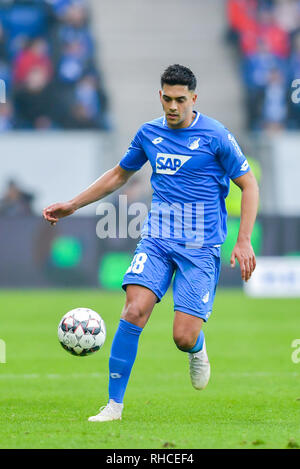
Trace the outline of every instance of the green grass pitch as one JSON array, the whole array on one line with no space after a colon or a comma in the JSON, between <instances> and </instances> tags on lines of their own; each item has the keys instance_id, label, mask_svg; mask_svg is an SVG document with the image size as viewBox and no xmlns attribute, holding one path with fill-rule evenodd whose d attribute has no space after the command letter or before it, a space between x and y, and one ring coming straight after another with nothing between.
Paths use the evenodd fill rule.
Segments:
<instances>
[{"instance_id":1,"label":"green grass pitch","mask_svg":"<svg viewBox=\"0 0 300 469\"><path fill-rule=\"evenodd\" d=\"M218 290L213 313L205 328L207 347L212 367L211 381L206 389L200 392L193 389L189 380L187 355L176 349L172 339L173 303L169 294L155 308L149 322L141 336L138 355L127 390L122 422L90 423L86 419L97 412L99 407L106 404L108 381L107 371L110 347L124 301L124 293L107 293L93 290L65 291L0 291L1 304L0 337L6 344L6 363L0 363L0 448L107 448L112 449L157 448L300 448L300 365L292 362L292 341L300 337L299 318L299 299L249 299L240 291ZM102 315L107 325L107 339L103 349L91 357L74 357L63 350L57 341L57 325L63 314L73 308L82 306L94 309Z\"/></svg>"}]
</instances>

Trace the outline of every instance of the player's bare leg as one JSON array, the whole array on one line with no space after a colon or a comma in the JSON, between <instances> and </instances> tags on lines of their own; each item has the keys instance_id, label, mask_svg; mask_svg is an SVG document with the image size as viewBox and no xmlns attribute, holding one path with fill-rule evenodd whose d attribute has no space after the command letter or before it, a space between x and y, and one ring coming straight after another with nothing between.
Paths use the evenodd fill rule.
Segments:
<instances>
[{"instance_id":1,"label":"player's bare leg","mask_svg":"<svg viewBox=\"0 0 300 469\"><path fill-rule=\"evenodd\" d=\"M149 289L145 287L138 285L128 285L126 289L126 301L122 313L121 318L139 327L144 328L148 320L157 301L157 296Z\"/></svg>"},{"instance_id":2,"label":"player's bare leg","mask_svg":"<svg viewBox=\"0 0 300 469\"><path fill-rule=\"evenodd\" d=\"M173 327L173 336L175 343L179 349L189 354L190 375L192 384L196 390L203 390L208 384L210 376L210 365L207 354L205 341L203 332L202 331L203 320L201 318L184 313L179 311L175 311L175 315Z\"/></svg>"},{"instance_id":3,"label":"player's bare leg","mask_svg":"<svg viewBox=\"0 0 300 469\"><path fill-rule=\"evenodd\" d=\"M126 301L122 312L120 324L113 340L109 365L110 370L109 387L109 403L101 409L98 415L90 417L88 421L95 422L101 422L115 420L119 420L122 418L123 404L123 400L130 374L136 356L139 336L147 322L157 301L156 295L150 289L137 285L128 285L126 291Z\"/></svg>"}]
</instances>

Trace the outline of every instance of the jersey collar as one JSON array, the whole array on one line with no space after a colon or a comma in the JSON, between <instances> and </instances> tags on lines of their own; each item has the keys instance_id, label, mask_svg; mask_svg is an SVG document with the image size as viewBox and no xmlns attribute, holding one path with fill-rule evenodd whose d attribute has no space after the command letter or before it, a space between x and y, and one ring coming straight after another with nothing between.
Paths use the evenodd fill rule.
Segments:
<instances>
[{"instance_id":1,"label":"jersey collar","mask_svg":"<svg viewBox=\"0 0 300 469\"><path fill-rule=\"evenodd\" d=\"M201 114L197 111L193 111L196 113L196 116L192 122L188 127L180 129L169 129L172 130L182 130L189 129L195 126L198 121ZM166 121L166 117L164 115L163 122L163 126L170 128L167 125Z\"/></svg>"}]
</instances>

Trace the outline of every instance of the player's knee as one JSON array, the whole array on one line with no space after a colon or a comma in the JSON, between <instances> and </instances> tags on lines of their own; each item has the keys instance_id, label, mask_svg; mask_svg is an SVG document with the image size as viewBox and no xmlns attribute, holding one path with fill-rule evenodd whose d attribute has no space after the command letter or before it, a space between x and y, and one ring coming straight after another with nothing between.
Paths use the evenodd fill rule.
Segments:
<instances>
[{"instance_id":1,"label":"player's knee","mask_svg":"<svg viewBox=\"0 0 300 469\"><path fill-rule=\"evenodd\" d=\"M140 325L141 321L142 323L145 316L145 313L138 303L134 301L126 303L122 315L122 319L124 319L129 322L136 325Z\"/></svg>"},{"instance_id":2,"label":"player's knee","mask_svg":"<svg viewBox=\"0 0 300 469\"><path fill-rule=\"evenodd\" d=\"M173 339L178 349L182 351L186 351L192 349L194 346L196 342L197 338L194 340L194 338L187 334L179 333L177 333L173 335Z\"/></svg>"}]
</instances>

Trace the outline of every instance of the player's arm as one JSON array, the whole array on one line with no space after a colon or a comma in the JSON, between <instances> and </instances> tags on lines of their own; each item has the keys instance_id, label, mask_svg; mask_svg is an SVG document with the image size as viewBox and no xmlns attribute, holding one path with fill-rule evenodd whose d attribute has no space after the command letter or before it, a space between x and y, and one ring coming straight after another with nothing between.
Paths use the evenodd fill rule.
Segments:
<instances>
[{"instance_id":1,"label":"player's arm","mask_svg":"<svg viewBox=\"0 0 300 469\"><path fill-rule=\"evenodd\" d=\"M77 210L83 207L101 199L115 191L125 184L135 171L128 171L124 169L118 164L118 165L106 172L84 191L68 202L54 204L44 209L43 214L44 218L53 225L57 223L59 219L72 214Z\"/></svg>"},{"instance_id":2,"label":"player's arm","mask_svg":"<svg viewBox=\"0 0 300 469\"><path fill-rule=\"evenodd\" d=\"M245 174L233 180L235 184L239 186L242 192L241 209L241 215L240 226L237 241L231 256L231 267L235 267L235 259L237 259L240 265L242 279L248 281L256 266L255 254L251 244L251 237L258 209L259 193L258 185L256 179L251 170Z\"/></svg>"}]
</instances>

